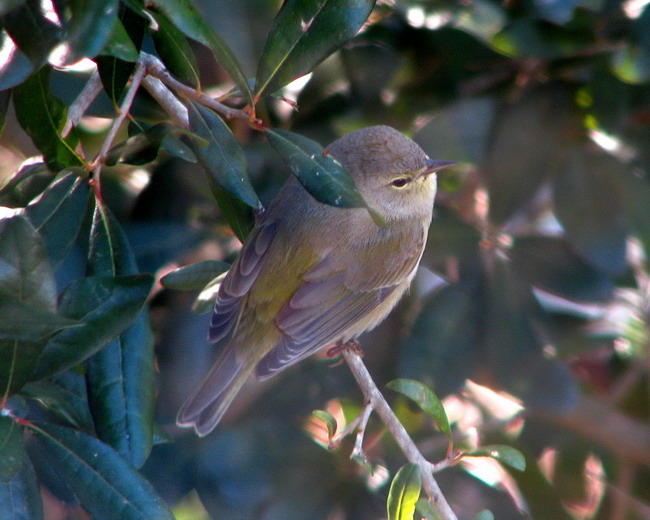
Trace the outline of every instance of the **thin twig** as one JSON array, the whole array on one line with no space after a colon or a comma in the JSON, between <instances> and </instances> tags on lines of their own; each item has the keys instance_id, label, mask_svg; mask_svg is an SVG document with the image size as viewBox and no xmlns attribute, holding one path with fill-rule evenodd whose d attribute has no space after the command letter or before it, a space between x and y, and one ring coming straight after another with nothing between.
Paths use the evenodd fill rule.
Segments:
<instances>
[{"instance_id":1,"label":"thin twig","mask_svg":"<svg viewBox=\"0 0 650 520\"><path fill-rule=\"evenodd\" d=\"M78 96L67 111L67 116L65 124L60 134L64 139L69 134L73 127L77 126L79 122L90 106L99 94L103 88L98 70L95 70Z\"/></svg>"},{"instance_id":2,"label":"thin twig","mask_svg":"<svg viewBox=\"0 0 650 520\"><path fill-rule=\"evenodd\" d=\"M172 118L176 124L186 129L189 129L189 123L188 110L164 84L163 82L154 76L148 75L143 78L142 84L151 95Z\"/></svg>"},{"instance_id":3,"label":"thin twig","mask_svg":"<svg viewBox=\"0 0 650 520\"><path fill-rule=\"evenodd\" d=\"M369 419L373 410L371 402L367 402L362 411L358 425L356 438L355 439L355 443L351 454L351 458L357 457L361 457L365 462L366 458L363 449L363 444L364 436Z\"/></svg>"},{"instance_id":4,"label":"thin twig","mask_svg":"<svg viewBox=\"0 0 650 520\"><path fill-rule=\"evenodd\" d=\"M408 460L420 466L423 487L426 493L436 506L443 520L457 520L456 516L446 500L433 476L431 465L420 452L404 427L394 413L372 379L360 356L351 349L344 349L343 355L367 402L370 403Z\"/></svg>"}]
</instances>

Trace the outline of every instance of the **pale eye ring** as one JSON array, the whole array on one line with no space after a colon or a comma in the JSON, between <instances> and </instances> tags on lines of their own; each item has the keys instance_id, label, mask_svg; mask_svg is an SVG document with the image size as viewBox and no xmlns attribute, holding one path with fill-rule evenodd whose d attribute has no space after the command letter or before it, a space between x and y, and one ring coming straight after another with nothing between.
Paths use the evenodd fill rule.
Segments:
<instances>
[{"instance_id":1,"label":"pale eye ring","mask_svg":"<svg viewBox=\"0 0 650 520\"><path fill-rule=\"evenodd\" d=\"M409 183L409 179L408 179L404 177L399 177L391 181L391 185L396 188L403 188Z\"/></svg>"}]
</instances>

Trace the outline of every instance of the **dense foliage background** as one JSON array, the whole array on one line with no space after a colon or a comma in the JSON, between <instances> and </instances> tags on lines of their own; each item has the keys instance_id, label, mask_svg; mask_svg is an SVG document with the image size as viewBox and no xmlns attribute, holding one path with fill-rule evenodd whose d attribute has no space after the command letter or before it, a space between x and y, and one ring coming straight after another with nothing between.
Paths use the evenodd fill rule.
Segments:
<instances>
[{"instance_id":1,"label":"dense foliage background","mask_svg":"<svg viewBox=\"0 0 650 520\"><path fill-rule=\"evenodd\" d=\"M287 129L325 145L347 131L372 124L389 124L414 137L431 157L459 162L443 172L427 249L413 290L381 327L361 338L368 366L380 387L396 377L415 379L433 387L445 404L458 451L494 444L516 447L527 458L524 472L490 458L468 457L435 475L458 518L500 519L650 519L650 355L648 333L650 281L646 255L650 241L650 9L643 0L397 0L393 2L288 0L282 12L278 1L196 1L197 12L184 0L91 0L87 2L10 0L0 3L0 211L0 394L5 412L0 417L0 519L79 518L384 519L389 482L406 460L373 417L365 436L367 461L350 460L353 438L328 451L326 426L310 412L324 408L342 424L360 411L361 395L346 367L323 358L309 360L263 384L250 385L214 433L203 439L174 425L175 412L216 356L207 339L211 291L202 288L229 265L253 220L253 208L268 203L289 173L285 150L271 148L263 129ZM447 439L411 401L386 388L392 406L428 459L445 460ZM153 86L127 87L142 52L157 56L180 83L167 85L189 111L189 120L155 96ZM72 115L76 100L96 69L100 77L91 105ZM208 94L236 110L231 118L205 108L196 92ZM127 117L114 140L107 136L119 113ZM314 195L327 197L329 187L316 183ZM437 518L421 504L415 517ZM198 264L159 280L177 266ZM132 105L123 99L138 90Z\"/></svg>"}]
</instances>

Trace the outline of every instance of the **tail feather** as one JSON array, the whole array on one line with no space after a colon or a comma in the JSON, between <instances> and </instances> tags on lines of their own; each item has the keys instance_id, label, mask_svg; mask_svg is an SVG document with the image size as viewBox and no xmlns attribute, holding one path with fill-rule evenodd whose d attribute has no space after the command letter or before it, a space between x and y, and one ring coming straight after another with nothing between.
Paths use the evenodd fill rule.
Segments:
<instances>
[{"instance_id":1,"label":"tail feather","mask_svg":"<svg viewBox=\"0 0 650 520\"><path fill-rule=\"evenodd\" d=\"M202 382L199 387L186 401L180 409L177 416L177 425L184 427L193 427L199 436L204 436L214 429L223 416L248 377L254 368L254 364L247 363L237 358L235 345L229 345Z\"/></svg>"}]
</instances>

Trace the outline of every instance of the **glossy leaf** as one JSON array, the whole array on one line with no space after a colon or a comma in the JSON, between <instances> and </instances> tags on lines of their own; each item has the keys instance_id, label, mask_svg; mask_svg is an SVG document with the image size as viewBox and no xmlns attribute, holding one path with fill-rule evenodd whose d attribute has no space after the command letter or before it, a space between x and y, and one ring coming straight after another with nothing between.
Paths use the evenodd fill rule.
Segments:
<instances>
[{"instance_id":1,"label":"glossy leaf","mask_svg":"<svg viewBox=\"0 0 650 520\"><path fill-rule=\"evenodd\" d=\"M564 168L559 172L554 181L554 196L556 215L563 226L568 240L589 264L609 274L621 274L627 266L626 253L627 225L622 200L622 195L618 187L619 182L613 171L623 173L623 166L606 153L589 151L585 148L571 153Z\"/></svg>"},{"instance_id":2,"label":"glossy leaf","mask_svg":"<svg viewBox=\"0 0 650 520\"><path fill-rule=\"evenodd\" d=\"M12 479L6 483L0 482L0 514L3 519L12 520L43 520L43 507L40 492L35 473L29 458L25 453L23 453L21 469L15 474Z\"/></svg>"},{"instance_id":3,"label":"glossy leaf","mask_svg":"<svg viewBox=\"0 0 650 520\"><path fill-rule=\"evenodd\" d=\"M107 520L118 518L125 520L173 520L174 516L149 483L130 465L108 446L95 438L73 429L44 423L36 423L33 428L35 439L56 467L58 472L93 517L98 520Z\"/></svg>"},{"instance_id":4,"label":"glossy leaf","mask_svg":"<svg viewBox=\"0 0 650 520\"><path fill-rule=\"evenodd\" d=\"M132 41L121 20L116 19L113 28L112 33L102 50L102 54L111 56L126 62L136 62L139 56L138 49Z\"/></svg>"},{"instance_id":5,"label":"glossy leaf","mask_svg":"<svg viewBox=\"0 0 650 520\"><path fill-rule=\"evenodd\" d=\"M328 432L328 437L329 439L333 438L336 433L337 429L337 424L336 420L329 412L322 410L314 410L311 414L324 423L327 428Z\"/></svg>"},{"instance_id":6,"label":"glossy leaf","mask_svg":"<svg viewBox=\"0 0 650 520\"><path fill-rule=\"evenodd\" d=\"M204 141L193 140L193 149L203 167L209 175L210 180L251 207L256 208L262 206L248 178L248 165L241 147L225 122L213 112L202 106L188 101L190 129Z\"/></svg>"},{"instance_id":7,"label":"glossy leaf","mask_svg":"<svg viewBox=\"0 0 650 520\"><path fill-rule=\"evenodd\" d=\"M62 317L48 310L37 307L18 301L0 301L0 340L12 339L25 340L38 340L50 335L59 330L80 325L78 321Z\"/></svg>"},{"instance_id":8,"label":"glossy leaf","mask_svg":"<svg viewBox=\"0 0 650 520\"><path fill-rule=\"evenodd\" d=\"M8 90L0 91L0 135L1 137L5 126L7 112L9 108L9 104L11 97L11 90L7 89Z\"/></svg>"},{"instance_id":9,"label":"glossy leaf","mask_svg":"<svg viewBox=\"0 0 650 520\"><path fill-rule=\"evenodd\" d=\"M165 123L161 123L148 128L143 132L137 134L118 144L111 149L106 158L106 164L111 166L120 163L139 165L148 164L154 161L157 157L164 137L168 135L171 130L171 126Z\"/></svg>"},{"instance_id":10,"label":"glossy leaf","mask_svg":"<svg viewBox=\"0 0 650 520\"><path fill-rule=\"evenodd\" d=\"M63 260L75 242L84 220L84 216L87 209L90 192L88 179L78 177L75 173L70 173L52 184L42 195L27 206L26 213L33 225L43 238L50 262L55 266Z\"/></svg>"},{"instance_id":11,"label":"glossy leaf","mask_svg":"<svg viewBox=\"0 0 650 520\"><path fill-rule=\"evenodd\" d=\"M219 275L227 271L231 267L227 263L215 260L206 260L197 263L181 267L168 273L162 277L160 281L164 287L174 290L194 290L203 288L209 282Z\"/></svg>"},{"instance_id":12,"label":"glossy leaf","mask_svg":"<svg viewBox=\"0 0 650 520\"><path fill-rule=\"evenodd\" d=\"M314 2L310 0L286 0L282 6L274 21L261 56L257 73L255 93L257 99L264 93L272 93L295 79L308 73L324 59L349 40L354 37L368 17L375 4L375 0L324 0L320 2Z\"/></svg>"},{"instance_id":13,"label":"glossy leaf","mask_svg":"<svg viewBox=\"0 0 650 520\"><path fill-rule=\"evenodd\" d=\"M191 163L197 163L198 161L196 156L189 146L188 146L179 139L173 135L168 134L162 138L162 147L166 152L172 156Z\"/></svg>"},{"instance_id":14,"label":"glossy leaf","mask_svg":"<svg viewBox=\"0 0 650 520\"><path fill-rule=\"evenodd\" d=\"M18 121L25 132L29 135L36 146L43 154L47 164L56 171L68 166L83 166L83 160L75 153L76 140L74 132L64 140L60 134L64 124L67 109L61 101L50 93L49 80L51 69L48 67L44 67L19 86L13 89L14 104Z\"/></svg>"},{"instance_id":15,"label":"glossy leaf","mask_svg":"<svg viewBox=\"0 0 650 520\"><path fill-rule=\"evenodd\" d=\"M520 471L524 471L526 468L526 460L522 453L513 447L505 445L494 445L490 446L484 446L466 453L463 456L478 457L490 457L500 462Z\"/></svg>"},{"instance_id":16,"label":"glossy leaf","mask_svg":"<svg viewBox=\"0 0 650 520\"><path fill-rule=\"evenodd\" d=\"M402 466L395 476L390 487L387 503L388 520L413 520L415 511L416 502L418 501L421 489L421 477L419 464L409 463Z\"/></svg>"},{"instance_id":17,"label":"glossy leaf","mask_svg":"<svg viewBox=\"0 0 650 520\"><path fill-rule=\"evenodd\" d=\"M448 438L451 443L453 439L452 434L448 418L443 405L440 400L430 388L418 381L406 379L397 379L388 383L387 387L404 395L412 400L426 413L434 419L442 431Z\"/></svg>"},{"instance_id":18,"label":"glossy leaf","mask_svg":"<svg viewBox=\"0 0 650 520\"><path fill-rule=\"evenodd\" d=\"M217 62L230 76L240 89L246 99L251 102L252 96L248 82L235 55L225 42L209 26L201 15L195 9L189 0L152 0L151 4L167 16L174 26L190 38L208 47L212 52Z\"/></svg>"},{"instance_id":19,"label":"glossy leaf","mask_svg":"<svg viewBox=\"0 0 650 520\"><path fill-rule=\"evenodd\" d=\"M227 273L223 273L210 281L205 286L199 294L192 307L192 311L198 314L205 314L212 311L216 302L219 287Z\"/></svg>"},{"instance_id":20,"label":"glossy leaf","mask_svg":"<svg viewBox=\"0 0 650 520\"><path fill-rule=\"evenodd\" d=\"M359 193L350 175L339 162L334 159L330 154L324 153L324 149L316 142L303 136L291 132L278 129L266 129L265 132L271 144L275 150L289 166L294 174L309 193L318 201L334 206L346 208L359 207L366 207L365 202Z\"/></svg>"},{"instance_id":21,"label":"glossy leaf","mask_svg":"<svg viewBox=\"0 0 650 520\"><path fill-rule=\"evenodd\" d=\"M47 187L55 179L56 173L51 170L41 161L29 162L17 169L5 183L0 190L0 205L7 207L23 207L27 206L29 202L42 193Z\"/></svg>"},{"instance_id":22,"label":"glossy leaf","mask_svg":"<svg viewBox=\"0 0 650 520\"><path fill-rule=\"evenodd\" d=\"M27 56L17 48L4 30L0 28L0 46L6 48L10 51L8 56L0 68L0 91L12 88L20 84L32 74L34 67Z\"/></svg>"},{"instance_id":23,"label":"glossy leaf","mask_svg":"<svg viewBox=\"0 0 650 520\"><path fill-rule=\"evenodd\" d=\"M59 312L65 316L83 321L84 325L62 331L49 340L37 362L33 380L39 380L67 369L83 361L106 345L133 323L146 301L152 282L152 277L145 275L114 277L89 277L75 282L68 287L61 297Z\"/></svg>"},{"instance_id":24,"label":"glossy leaf","mask_svg":"<svg viewBox=\"0 0 650 520\"><path fill-rule=\"evenodd\" d=\"M22 467L24 455L23 436L22 428L11 418L7 416L0 416L0 453L2 457L2 464L0 464L0 485L5 484L12 480Z\"/></svg>"},{"instance_id":25,"label":"glossy leaf","mask_svg":"<svg viewBox=\"0 0 650 520\"><path fill-rule=\"evenodd\" d=\"M153 342L153 336L150 329L148 311L142 310L132 324L114 340L86 361L86 377L89 401L98 437L110 445L135 467L141 467L148 457L153 441L153 419L156 393ZM98 205L95 210L91 235L89 267L92 274L119 276L138 274L138 270L133 253L122 228L106 208Z\"/></svg>"},{"instance_id":26,"label":"glossy leaf","mask_svg":"<svg viewBox=\"0 0 650 520\"><path fill-rule=\"evenodd\" d=\"M194 87L198 86L200 81L200 75L199 66L195 55L185 36L175 25L171 23L167 17L160 13L150 12L158 25L157 30L152 30L151 35L158 55L172 74L178 79Z\"/></svg>"}]
</instances>

